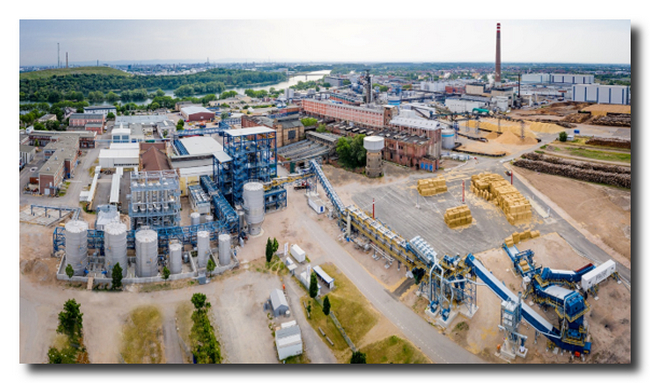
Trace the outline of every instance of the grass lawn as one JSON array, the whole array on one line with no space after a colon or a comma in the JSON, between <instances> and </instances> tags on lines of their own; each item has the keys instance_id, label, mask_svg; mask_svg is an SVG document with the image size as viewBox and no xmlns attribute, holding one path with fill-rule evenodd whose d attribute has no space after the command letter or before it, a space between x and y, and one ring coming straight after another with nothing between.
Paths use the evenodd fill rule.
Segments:
<instances>
[{"instance_id":1,"label":"grass lawn","mask_svg":"<svg viewBox=\"0 0 650 383\"><path fill-rule=\"evenodd\" d=\"M285 364L309 364L312 362L311 361L304 352L300 355L294 356L285 359Z\"/></svg>"},{"instance_id":2,"label":"grass lawn","mask_svg":"<svg viewBox=\"0 0 650 383\"><path fill-rule=\"evenodd\" d=\"M572 155L577 156L593 159L608 161L624 162L629 163L631 162L631 153L621 153L602 151L593 150L578 148L567 148L567 152Z\"/></svg>"},{"instance_id":3,"label":"grass lawn","mask_svg":"<svg viewBox=\"0 0 650 383\"><path fill-rule=\"evenodd\" d=\"M331 309L335 314L347 334L355 345L360 343L363 338L378 321L378 315L370 305L370 304L357 288L353 285L351 281L347 278L331 264L324 264L320 267L335 280L335 287L333 291L328 294L331 305ZM324 299L324 296L320 298Z\"/></svg>"},{"instance_id":4,"label":"grass lawn","mask_svg":"<svg viewBox=\"0 0 650 383\"><path fill-rule=\"evenodd\" d=\"M349 347L331 319L322 312L322 308L312 299L307 296L301 298L301 302L300 304L307 318L307 311L303 305L311 302L311 318L308 320L310 324L323 340L323 342L338 354L344 353L349 350ZM323 337L318 329L319 327L325 332L326 336L330 338L334 344L333 346Z\"/></svg>"},{"instance_id":5,"label":"grass lawn","mask_svg":"<svg viewBox=\"0 0 650 383\"><path fill-rule=\"evenodd\" d=\"M359 351L366 353L366 362L369 364L420 364L431 363L431 361L409 342L394 335L380 341L370 344Z\"/></svg>"},{"instance_id":6,"label":"grass lawn","mask_svg":"<svg viewBox=\"0 0 650 383\"><path fill-rule=\"evenodd\" d=\"M124 361L129 364L150 364L165 363L164 353L162 339L162 316L159 310L154 306L142 306L135 309L131 312L127 321L123 328L123 332L121 352Z\"/></svg>"}]
</instances>

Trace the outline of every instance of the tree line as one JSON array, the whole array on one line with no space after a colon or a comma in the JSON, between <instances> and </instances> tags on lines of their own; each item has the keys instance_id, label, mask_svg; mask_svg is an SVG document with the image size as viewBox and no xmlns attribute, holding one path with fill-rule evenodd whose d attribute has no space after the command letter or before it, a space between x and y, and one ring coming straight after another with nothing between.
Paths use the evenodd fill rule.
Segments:
<instances>
[{"instance_id":1,"label":"tree line","mask_svg":"<svg viewBox=\"0 0 650 383\"><path fill-rule=\"evenodd\" d=\"M72 100L81 101L93 95L95 100L99 96L98 91L107 97L110 92L116 95L120 93L120 99L127 101L147 98L148 94L147 89L175 89L175 94L179 97L202 93L222 93L226 87L237 86L248 86L256 84L279 82L286 79L286 74L279 72L264 72L217 68L203 72L188 75L166 76L156 76L152 75L138 76L126 76L95 74L75 74L63 76L54 75L46 78L20 80L20 101L58 102L64 100Z\"/></svg>"}]
</instances>

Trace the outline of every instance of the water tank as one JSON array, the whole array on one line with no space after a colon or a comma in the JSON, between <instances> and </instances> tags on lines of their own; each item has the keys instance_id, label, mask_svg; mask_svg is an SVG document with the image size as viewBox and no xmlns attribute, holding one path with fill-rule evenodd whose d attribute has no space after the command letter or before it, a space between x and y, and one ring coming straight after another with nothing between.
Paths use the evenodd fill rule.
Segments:
<instances>
[{"instance_id":1,"label":"water tank","mask_svg":"<svg viewBox=\"0 0 650 383\"><path fill-rule=\"evenodd\" d=\"M121 222L109 222L104 228L105 267L109 277L112 277L112 269L118 262L122 270L122 276L124 277L128 268L127 257L127 226Z\"/></svg>"},{"instance_id":2,"label":"water tank","mask_svg":"<svg viewBox=\"0 0 650 383\"><path fill-rule=\"evenodd\" d=\"M245 224L245 213L243 209L239 206L237 207L237 211L239 222L239 230L242 231L244 230Z\"/></svg>"},{"instance_id":3,"label":"water tank","mask_svg":"<svg viewBox=\"0 0 650 383\"><path fill-rule=\"evenodd\" d=\"M191 225L194 226L194 225L198 225L201 223L200 220L201 216L200 213L196 212L194 212L190 214L191 221Z\"/></svg>"},{"instance_id":4,"label":"water tank","mask_svg":"<svg viewBox=\"0 0 650 383\"><path fill-rule=\"evenodd\" d=\"M381 151L384 147L384 139L383 137L373 136L368 136L370 137L365 137L363 141L364 147L367 151L373 152L377 152Z\"/></svg>"},{"instance_id":5,"label":"water tank","mask_svg":"<svg viewBox=\"0 0 650 383\"><path fill-rule=\"evenodd\" d=\"M182 245L178 242L173 242L169 244L170 270L171 274L177 274L181 273L182 269Z\"/></svg>"},{"instance_id":6,"label":"water tank","mask_svg":"<svg viewBox=\"0 0 650 383\"><path fill-rule=\"evenodd\" d=\"M219 255L219 262L220 266L224 266L230 264L231 236L228 234L222 234L218 236L219 245L218 243Z\"/></svg>"},{"instance_id":7,"label":"water tank","mask_svg":"<svg viewBox=\"0 0 650 383\"><path fill-rule=\"evenodd\" d=\"M158 274L157 261L158 253L157 232L146 227L144 227L135 233L136 265L136 277L153 277Z\"/></svg>"},{"instance_id":8,"label":"water tank","mask_svg":"<svg viewBox=\"0 0 650 383\"><path fill-rule=\"evenodd\" d=\"M207 265L208 257L210 242L210 235L208 231L198 231L197 234L197 260L198 268L205 268Z\"/></svg>"},{"instance_id":9,"label":"water tank","mask_svg":"<svg viewBox=\"0 0 650 383\"><path fill-rule=\"evenodd\" d=\"M213 220L213 216L211 215L206 215L205 217L205 221L206 223L214 221Z\"/></svg>"},{"instance_id":10,"label":"water tank","mask_svg":"<svg viewBox=\"0 0 650 383\"><path fill-rule=\"evenodd\" d=\"M65 226L66 256L67 264L71 265L74 271L74 275L80 276L84 276L84 271L87 266L87 237L88 225L85 221L77 220L70 220Z\"/></svg>"},{"instance_id":11,"label":"water tank","mask_svg":"<svg viewBox=\"0 0 650 383\"><path fill-rule=\"evenodd\" d=\"M264 191L262 183L256 182L249 182L244 185L243 192L244 208L246 221L248 224L248 233L253 236L261 233L261 225L264 220Z\"/></svg>"},{"instance_id":12,"label":"water tank","mask_svg":"<svg viewBox=\"0 0 650 383\"><path fill-rule=\"evenodd\" d=\"M450 150L454 148L455 144L455 131L452 129L444 129L441 131L442 139L442 148L445 149Z\"/></svg>"}]
</instances>

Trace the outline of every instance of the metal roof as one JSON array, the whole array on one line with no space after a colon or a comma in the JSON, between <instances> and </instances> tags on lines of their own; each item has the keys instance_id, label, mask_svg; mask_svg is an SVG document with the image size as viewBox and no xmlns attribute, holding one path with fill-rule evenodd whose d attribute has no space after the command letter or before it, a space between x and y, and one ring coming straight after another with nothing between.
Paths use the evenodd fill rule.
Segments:
<instances>
[{"instance_id":1,"label":"metal roof","mask_svg":"<svg viewBox=\"0 0 650 383\"><path fill-rule=\"evenodd\" d=\"M103 114L89 113L74 113L68 118L73 119L102 119L104 118Z\"/></svg>"},{"instance_id":2,"label":"metal roof","mask_svg":"<svg viewBox=\"0 0 650 383\"><path fill-rule=\"evenodd\" d=\"M168 119L167 115L144 115L142 116L117 116L115 120L115 124L116 126L121 123L125 124L134 123L158 123Z\"/></svg>"},{"instance_id":3,"label":"metal roof","mask_svg":"<svg viewBox=\"0 0 650 383\"><path fill-rule=\"evenodd\" d=\"M313 266L313 271L321 277L326 283L330 284L335 281L334 280L333 278L329 276L326 272L322 270L320 266L315 266L314 268Z\"/></svg>"},{"instance_id":4,"label":"metal roof","mask_svg":"<svg viewBox=\"0 0 650 383\"><path fill-rule=\"evenodd\" d=\"M255 127L246 128L238 129L233 129L225 130L224 133L232 137L244 136L249 135L262 134L275 133L275 130L266 127L260 126Z\"/></svg>"},{"instance_id":5,"label":"metal roof","mask_svg":"<svg viewBox=\"0 0 650 383\"><path fill-rule=\"evenodd\" d=\"M393 125L403 126L421 129L430 130L436 130L440 128L438 122L419 118L414 118L396 117L390 121L390 124Z\"/></svg>"},{"instance_id":6,"label":"metal roof","mask_svg":"<svg viewBox=\"0 0 650 383\"><path fill-rule=\"evenodd\" d=\"M300 329L298 325L288 327L277 330L275 335L277 348L286 347L292 345L297 344L302 342Z\"/></svg>"},{"instance_id":7,"label":"metal roof","mask_svg":"<svg viewBox=\"0 0 650 383\"><path fill-rule=\"evenodd\" d=\"M189 107L185 107L181 108L181 112L186 114L189 115L199 113L207 113L214 114L214 112L207 109L207 108L200 106L187 106Z\"/></svg>"},{"instance_id":8,"label":"metal roof","mask_svg":"<svg viewBox=\"0 0 650 383\"><path fill-rule=\"evenodd\" d=\"M270 295L271 304L274 311L275 310L281 306L283 305L287 307L289 307L285 296L283 291L279 289L273 289Z\"/></svg>"},{"instance_id":9,"label":"metal roof","mask_svg":"<svg viewBox=\"0 0 650 383\"><path fill-rule=\"evenodd\" d=\"M223 152L223 146L211 137L187 137L180 139L183 145L187 150L190 155L213 154L219 152Z\"/></svg>"}]
</instances>

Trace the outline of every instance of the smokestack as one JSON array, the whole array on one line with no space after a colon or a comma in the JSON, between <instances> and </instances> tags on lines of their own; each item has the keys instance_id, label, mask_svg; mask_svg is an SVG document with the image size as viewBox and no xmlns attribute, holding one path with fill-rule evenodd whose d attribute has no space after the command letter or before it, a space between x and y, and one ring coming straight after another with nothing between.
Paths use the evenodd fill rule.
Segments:
<instances>
[{"instance_id":1,"label":"smokestack","mask_svg":"<svg viewBox=\"0 0 650 383\"><path fill-rule=\"evenodd\" d=\"M495 82L498 84L502 83L501 82L501 48L500 44L501 40L500 31L500 23L497 23L496 42L496 53L495 78Z\"/></svg>"},{"instance_id":2,"label":"smokestack","mask_svg":"<svg viewBox=\"0 0 650 383\"><path fill-rule=\"evenodd\" d=\"M66 52L66 68L68 68L68 52Z\"/></svg>"}]
</instances>

